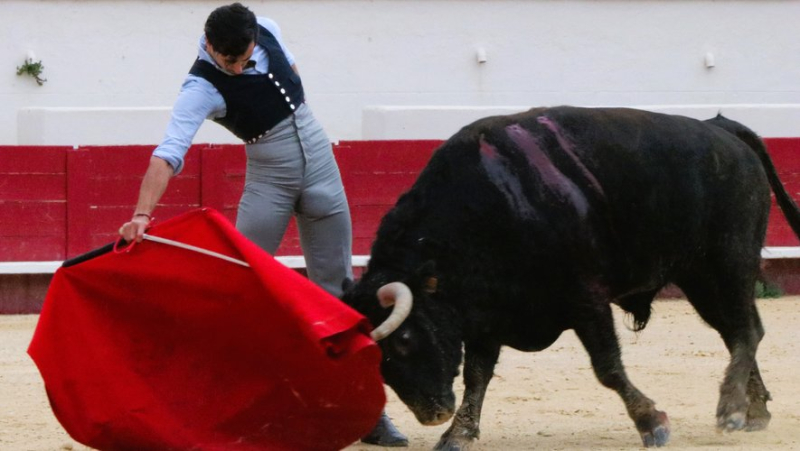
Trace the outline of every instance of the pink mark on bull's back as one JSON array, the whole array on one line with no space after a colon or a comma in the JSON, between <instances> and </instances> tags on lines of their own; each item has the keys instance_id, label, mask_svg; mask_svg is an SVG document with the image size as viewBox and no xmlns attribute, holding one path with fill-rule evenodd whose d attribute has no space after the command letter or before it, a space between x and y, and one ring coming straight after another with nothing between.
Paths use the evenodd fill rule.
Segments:
<instances>
[{"instance_id":1,"label":"pink mark on bull's back","mask_svg":"<svg viewBox=\"0 0 800 451\"><path fill-rule=\"evenodd\" d=\"M500 157L496 147L486 142L482 135L480 138L480 145L479 149L481 154L482 159L494 160Z\"/></svg>"},{"instance_id":2,"label":"pink mark on bull's back","mask_svg":"<svg viewBox=\"0 0 800 451\"><path fill-rule=\"evenodd\" d=\"M508 159L501 155L495 146L486 142L483 136L481 136L479 149L481 157L481 162L490 180L499 190L505 197L513 211L519 212L521 216L528 217L536 217L536 211L525 196L518 178L509 171L508 166Z\"/></svg>"},{"instance_id":3,"label":"pink mark on bull's back","mask_svg":"<svg viewBox=\"0 0 800 451\"><path fill-rule=\"evenodd\" d=\"M556 167L541 147L536 137L529 131L518 124L514 124L506 127L506 132L527 158L531 167L538 171L545 186L562 198L572 204L581 216L585 216L588 210L588 203L585 197L578 187Z\"/></svg>"},{"instance_id":4,"label":"pink mark on bull's back","mask_svg":"<svg viewBox=\"0 0 800 451\"><path fill-rule=\"evenodd\" d=\"M605 197L604 190L596 178L580 160L574 152L574 145L563 135L562 131L554 121L548 117L544 116L539 116L536 120L550 130L555 136L557 141L562 149L573 161L587 180L592 188L603 197Z\"/></svg>"}]
</instances>

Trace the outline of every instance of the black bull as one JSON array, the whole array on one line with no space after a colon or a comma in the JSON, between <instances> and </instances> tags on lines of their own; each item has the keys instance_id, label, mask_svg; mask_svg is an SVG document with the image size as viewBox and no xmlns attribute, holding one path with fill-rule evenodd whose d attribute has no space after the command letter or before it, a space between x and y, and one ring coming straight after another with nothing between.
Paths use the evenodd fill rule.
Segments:
<instances>
[{"instance_id":1,"label":"black bull","mask_svg":"<svg viewBox=\"0 0 800 451\"><path fill-rule=\"evenodd\" d=\"M381 343L383 377L422 424L440 424L452 417L456 406L452 386L464 354L464 397L453 421L435 448L464 450L477 436L483 399L502 345L525 351L539 351L551 345L565 329L573 329L588 352L598 381L619 394L646 447L666 444L670 431L667 415L629 381L622 364L610 306L613 302L632 315L637 331L647 324L655 294L670 282L680 287L703 320L719 332L732 357L721 385L716 424L720 430L763 430L771 419L765 403L770 399L756 364L756 349L764 333L753 298L770 206L770 183L795 232L800 231L797 206L786 194L760 139L748 128L720 116L706 121L629 109L593 109L562 107L534 109L521 114L485 118L465 127L439 147L413 186L382 220L368 266L360 281L347 289L343 299L378 325L389 313L375 300L378 288L390 282L401 281L413 294L413 306L407 319Z\"/></svg>"}]
</instances>

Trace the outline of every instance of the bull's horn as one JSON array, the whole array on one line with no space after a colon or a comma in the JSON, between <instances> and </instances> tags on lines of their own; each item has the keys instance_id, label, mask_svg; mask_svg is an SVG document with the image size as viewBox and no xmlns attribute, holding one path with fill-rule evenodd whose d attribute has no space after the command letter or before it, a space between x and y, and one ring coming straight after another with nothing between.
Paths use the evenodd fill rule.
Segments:
<instances>
[{"instance_id":1,"label":"bull's horn","mask_svg":"<svg viewBox=\"0 0 800 451\"><path fill-rule=\"evenodd\" d=\"M392 282L381 287L377 292L377 296L380 303L384 308L394 306L390 316L380 325L371 332L371 338L376 341L382 340L398 328L408 316L411 310L413 302L413 296L409 287L401 282Z\"/></svg>"}]
</instances>

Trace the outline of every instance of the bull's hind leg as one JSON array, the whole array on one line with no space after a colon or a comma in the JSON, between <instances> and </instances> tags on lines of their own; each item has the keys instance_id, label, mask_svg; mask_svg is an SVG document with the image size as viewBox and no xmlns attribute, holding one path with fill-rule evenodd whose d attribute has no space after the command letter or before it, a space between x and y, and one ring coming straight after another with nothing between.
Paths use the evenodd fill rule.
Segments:
<instances>
[{"instance_id":1,"label":"bull's hind leg","mask_svg":"<svg viewBox=\"0 0 800 451\"><path fill-rule=\"evenodd\" d=\"M771 414L767 409L766 403L772 399L764 384L759 371L757 363L755 361L748 384L747 392L750 403L748 410L745 431L754 431L766 429L771 418Z\"/></svg>"},{"instance_id":2,"label":"bull's hind leg","mask_svg":"<svg viewBox=\"0 0 800 451\"><path fill-rule=\"evenodd\" d=\"M717 409L717 428L725 431L742 430L760 430L766 428L771 416L765 405L771 398L761 377L756 360L757 347L764 334L763 328L755 305L754 290L755 276L732 277L735 271L726 271L726 277L714 278L704 271L702 277L695 278L692 282L682 282L680 286L704 321L719 332L731 356L720 390L720 397Z\"/></svg>"},{"instance_id":3,"label":"bull's hind leg","mask_svg":"<svg viewBox=\"0 0 800 451\"><path fill-rule=\"evenodd\" d=\"M644 446L648 447L665 445L669 441L670 429L669 422L666 414L655 409L655 403L636 388L628 379L621 360L621 354L614 326L612 311L608 304L597 302L577 313L575 329L577 335L588 352L597 378L605 386L617 392L621 398L642 439Z\"/></svg>"}]
</instances>

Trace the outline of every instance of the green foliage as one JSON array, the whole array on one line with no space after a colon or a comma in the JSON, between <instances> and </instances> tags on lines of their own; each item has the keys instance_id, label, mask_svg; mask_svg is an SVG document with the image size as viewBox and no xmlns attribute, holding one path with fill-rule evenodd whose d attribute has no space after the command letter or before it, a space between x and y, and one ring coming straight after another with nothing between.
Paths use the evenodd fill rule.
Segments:
<instances>
[{"instance_id":1,"label":"green foliage","mask_svg":"<svg viewBox=\"0 0 800 451\"><path fill-rule=\"evenodd\" d=\"M775 284L766 281L758 280L755 287L755 292L756 298L778 298L784 295L780 287Z\"/></svg>"},{"instance_id":2,"label":"green foliage","mask_svg":"<svg viewBox=\"0 0 800 451\"><path fill-rule=\"evenodd\" d=\"M17 67L17 76L28 75L34 78L38 85L42 86L47 80L41 77L42 72L44 68L41 61L34 62L31 58L27 58L22 66Z\"/></svg>"}]
</instances>

